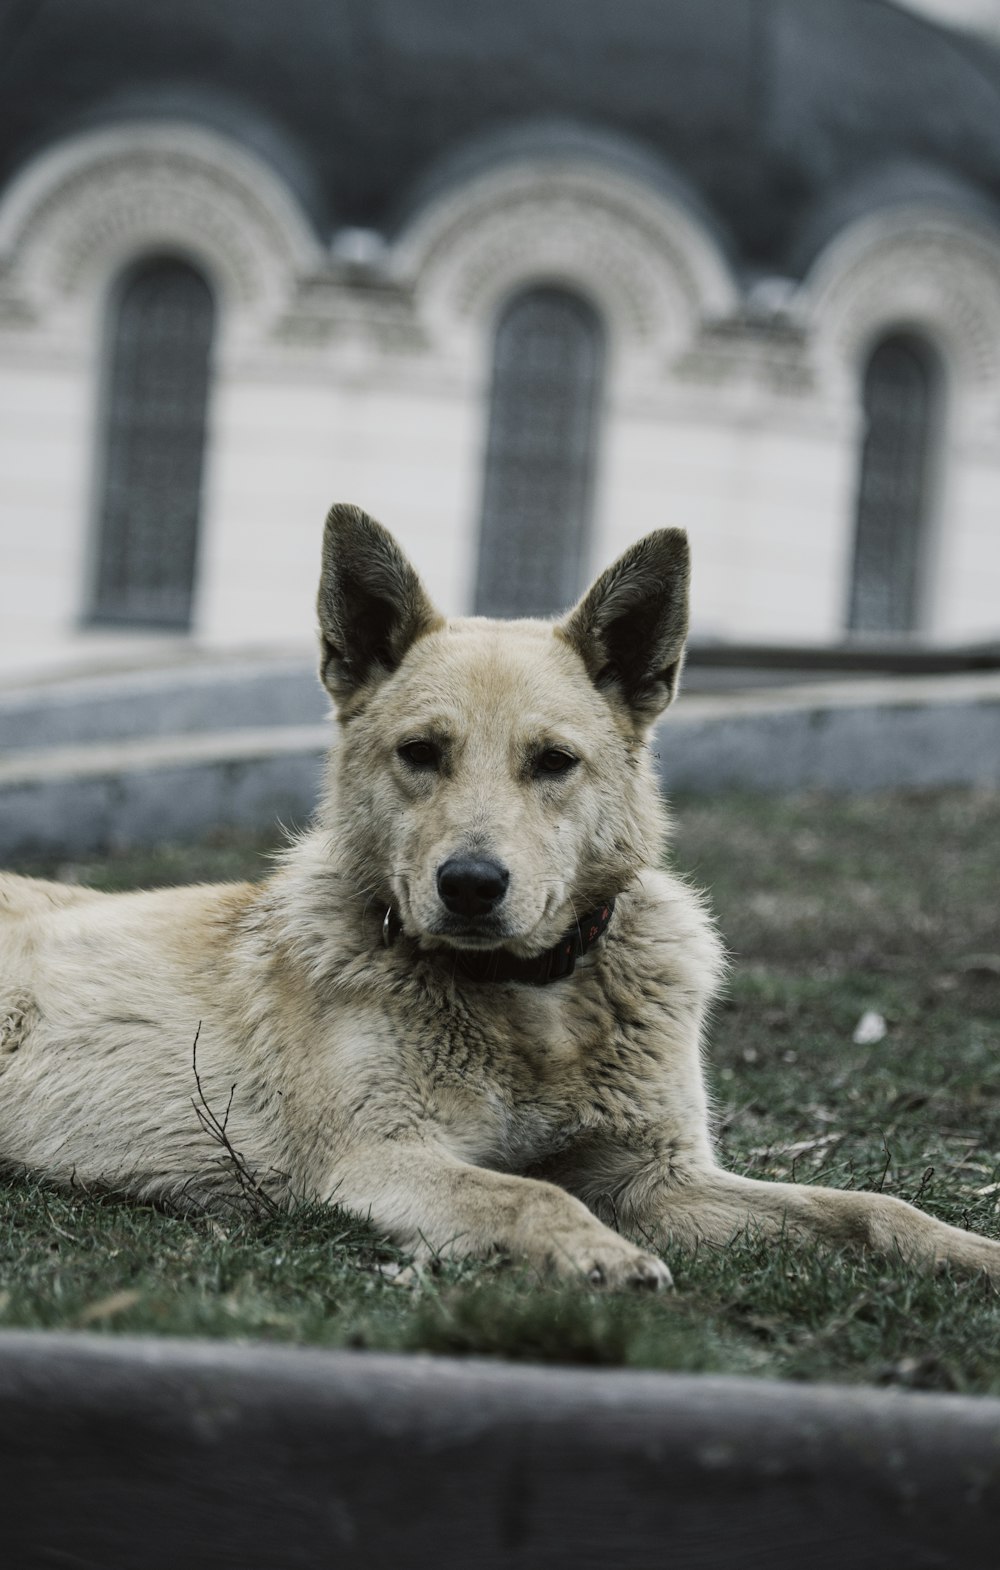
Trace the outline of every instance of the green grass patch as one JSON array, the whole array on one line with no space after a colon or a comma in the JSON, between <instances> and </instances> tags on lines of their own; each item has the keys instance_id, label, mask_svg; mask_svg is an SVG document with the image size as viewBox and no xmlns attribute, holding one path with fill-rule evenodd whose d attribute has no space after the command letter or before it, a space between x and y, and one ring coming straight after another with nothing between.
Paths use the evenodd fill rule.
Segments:
<instances>
[{"instance_id":1,"label":"green grass patch","mask_svg":"<svg viewBox=\"0 0 1000 1570\"><path fill-rule=\"evenodd\" d=\"M759 1176L882 1189L919 1203L944 1220L1000 1236L1000 937L995 901L1000 879L1000 794L959 791L853 800L728 798L676 803L675 864L710 892L733 957L732 981L711 1029L711 1072L721 1147L728 1166ZM489 1263L410 1272L404 1257L360 1220L313 1205L279 1217L179 1218L115 1199L55 1192L29 1178L0 1183L0 1325L268 1340L483 1355L537 1362L720 1371L803 1379L858 1380L933 1389L1000 1393L1000 1299L981 1282L924 1276L896 1261L879 1261L745 1235L726 1249L670 1257L679 1291L666 1298L611 1296L543 1284L532 1273ZM222 841L88 863L25 869L111 888L267 874L267 842ZM884 1017L887 1034L873 1045L854 1044L855 1025L868 1009Z\"/></svg>"}]
</instances>

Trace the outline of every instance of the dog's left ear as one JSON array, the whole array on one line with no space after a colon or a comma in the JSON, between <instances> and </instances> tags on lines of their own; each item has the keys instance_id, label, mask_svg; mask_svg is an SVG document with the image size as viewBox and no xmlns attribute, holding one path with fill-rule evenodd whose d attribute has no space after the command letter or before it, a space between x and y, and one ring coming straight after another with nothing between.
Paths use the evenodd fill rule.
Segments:
<instances>
[{"instance_id":1,"label":"dog's left ear","mask_svg":"<svg viewBox=\"0 0 1000 1570\"><path fill-rule=\"evenodd\" d=\"M688 625L688 600L690 561L687 537L682 529L669 529L654 532L636 543L599 577L577 606L556 629L579 652L596 686L619 693L639 723L648 726L673 699L678 686Z\"/></svg>"},{"instance_id":2,"label":"dog's left ear","mask_svg":"<svg viewBox=\"0 0 1000 1570\"><path fill-rule=\"evenodd\" d=\"M318 608L321 639L321 680L338 705L343 705L364 686L395 671L415 639L443 624L414 570L389 533L358 507L339 503L331 508L326 520Z\"/></svg>"}]
</instances>

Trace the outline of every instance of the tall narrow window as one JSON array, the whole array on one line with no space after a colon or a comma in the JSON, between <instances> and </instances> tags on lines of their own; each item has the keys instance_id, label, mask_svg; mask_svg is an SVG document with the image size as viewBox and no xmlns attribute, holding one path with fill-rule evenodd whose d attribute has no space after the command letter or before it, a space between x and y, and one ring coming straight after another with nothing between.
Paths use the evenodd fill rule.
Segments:
<instances>
[{"instance_id":1,"label":"tall narrow window","mask_svg":"<svg viewBox=\"0 0 1000 1570\"><path fill-rule=\"evenodd\" d=\"M111 331L106 408L106 444L92 619L97 622L180 628L190 625L197 551L210 355L215 316L213 297L203 276L194 267L174 258L151 258L129 273L118 295Z\"/></svg>"},{"instance_id":2,"label":"tall narrow window","mask_svg":"<svg viewBox=\"0 0 1000 1570\"><path fill-rule=\"evenodd\" d=\"M476 613L490 615L547 615L568 606L580 592L590 513L596 429L603 358L603 334L600 319L588 303L574 294L554 287L537 287L518 295L504 311L496 335L476 597Z\"/></svg>"},{"instance_id":3,"label":"tall narrow window","mask_svg":"<svg viewBox=\"0 0 1000 1570\"><path fill-rule=\"evenodd\" d=\"M855 546L849 610L849 630L871 634L914 631L918 620L921 558L925 540L930 486L941 395L939 365L928 346L909 334L888 335L877 345L867 365L863 393L865 425L857 497Z\"/></svg>"}]
</instances>

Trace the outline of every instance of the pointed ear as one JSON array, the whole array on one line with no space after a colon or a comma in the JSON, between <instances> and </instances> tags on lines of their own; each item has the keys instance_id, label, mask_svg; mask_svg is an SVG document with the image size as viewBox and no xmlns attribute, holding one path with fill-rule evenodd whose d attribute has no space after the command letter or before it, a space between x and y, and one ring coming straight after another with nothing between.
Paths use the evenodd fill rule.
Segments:
<instances>
[{"instance_id":1,"label":"pointed ear","mask_svg":"<svg viewBox=\"0 0 1000 1570\"><path fill-rule=\"evenodd\" d=\"M596 686L618 693L641 725L649 725L676 695L688 626L689 551L686 533L678 528L654 532L636 543L603 573L557 630L579 652Z\"/></svg>"},{"instance_id":2,"label":"pointed ear","mask_svg":"<svg viewBox=\"0 0 1000 1570\"><path fill-rule=\"evenodd\" d=\"M418 576L387 531L358 507L339 503L331 508L326 520L318 608L321 642L320 679L339 706L351 698L361 687L396 670L414 640L444 623L428 598Z\"/></svg>"}]
</instances>

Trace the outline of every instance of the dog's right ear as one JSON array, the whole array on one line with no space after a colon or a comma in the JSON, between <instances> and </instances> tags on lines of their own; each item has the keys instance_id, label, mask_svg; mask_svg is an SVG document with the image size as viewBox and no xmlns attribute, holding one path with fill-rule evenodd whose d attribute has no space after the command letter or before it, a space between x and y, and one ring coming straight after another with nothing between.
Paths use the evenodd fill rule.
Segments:
<instances>
[{"instance_id":1,"label":"dog's right ear","mask_svg":"<svg viewBox=\"0 0 1000 1570\"><path fill-rule=\"evenodd\" d=\"M443 624L443 619L431 603L417 575L388 532L361 509L346 503L333 505L326 520L318 608L321 643L320 680L339 707L343 705L367 684L394 672L415 639Z\"/></svg>"}]
</instances>

